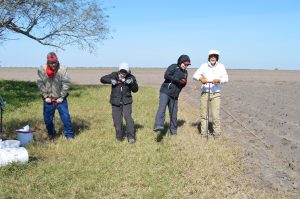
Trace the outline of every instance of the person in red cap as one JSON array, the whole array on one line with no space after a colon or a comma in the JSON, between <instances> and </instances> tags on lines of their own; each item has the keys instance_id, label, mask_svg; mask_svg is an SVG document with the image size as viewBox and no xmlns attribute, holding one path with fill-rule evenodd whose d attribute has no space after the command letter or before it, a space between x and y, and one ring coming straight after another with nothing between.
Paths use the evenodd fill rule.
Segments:
<instances>
[{"instance_id":1,"label":"person in red cap","mask_svg":"<svg viewBox=\"0 0 300 199\"><path fill-rule=\"evenodd\" d=\"M177 131L177 122L178 102L178 98L180 93L182 89L186 86L187 82L188 73L186 69L190 64L190 59L188 55L181 55L178 59L177 64L173 64L169 66L164 75L164 81L161 86L160 91L160 97L158 110L156 116L154 127L154 131L163 131L164 129L165 115L166 107L167 105L169 110L170 116L170 131L171 135L176 135Z\"/></svg>"},{"instance_id":2,"label":"person in red cap","mask_svg":"<svg viewBox=\"0 0 300 199\"><path fill-rule=\"evenodd\" d=\"M38 77L37 84L42 94L44 103L44 110L43 115L49 137L53 140L56 136L56 133L54 125L53 120L55 113L56 108L60 115L61 120L64 126L64 135L68 140L72 140L74 137L74 133L72 127L71 119L68 108L68 104L67 99L68 93L70 86L70 78L65 67L60 64L58 60L57 56L54 52L50 52L47 56L47 63L41 66L38 70Z\"/></svg>"}]
</instances>

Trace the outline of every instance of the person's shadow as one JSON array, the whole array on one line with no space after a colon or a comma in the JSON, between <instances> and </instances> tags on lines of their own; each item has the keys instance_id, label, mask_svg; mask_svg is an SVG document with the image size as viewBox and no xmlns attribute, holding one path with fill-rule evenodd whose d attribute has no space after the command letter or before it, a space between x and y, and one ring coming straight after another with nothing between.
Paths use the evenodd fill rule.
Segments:
<instances>
[{"instance_id":1,"label":"person's shadow","mask_svg":"<svg viewBox=\"0 0 300 199\"><path fill-rule=\"evenodd\" d=\"M168 133L171 137L170 129L169 131L170 126L169 123L165 123L164 128L161 132L160 130L159 133L158 133L156 138L155 139L156 142L161 142ZM185 122L185 120L177 120L177 127L183 126Z\"/></svg>"},{"instance_id":2,"label":"person's shadow","mask_svg":"<svg viewBox=\"0 0 300 199\"><path fill-rule=\"evenodd\" d=\"M202 135L203 133L203 135L207 132L201 132L201 122L195 122L191 124L192 127L196 127L198 131L198 133ZM209 134L212 134L213 130L212 126L212 122L209 122L208 125Z\"/></svg>"},{"instance_id":3,"label":"person's shadow","mask_svg":"<svg viewBox=\"0 0 300 199\"><path fill-rule=\"evenodd\" d=\"M137 134L139 130L139 129L143 129L145 127L143 125L136 123L134 125L134 131L137 138ZM124 132L124 137L127 137L126 130L126 123L123 122L122 125L122 132Z\"/></svg>"},{"instance_id":4,"label":"person's shadow","mask_svg":"<svg viewBox=\"0 0 300 199\"><path fill-rule=\"evenodd\" d=\"M72 120L72 129L75 135L76 136L80 134L85 130L89 130L90 128L90 124L91 126L90 122L84 119L77 117L73 117ZM60 124L58 132L57 131L58 136L62 135L64 130L64 128L62 123L60 120Z\"/></svg>"}]
</instances>

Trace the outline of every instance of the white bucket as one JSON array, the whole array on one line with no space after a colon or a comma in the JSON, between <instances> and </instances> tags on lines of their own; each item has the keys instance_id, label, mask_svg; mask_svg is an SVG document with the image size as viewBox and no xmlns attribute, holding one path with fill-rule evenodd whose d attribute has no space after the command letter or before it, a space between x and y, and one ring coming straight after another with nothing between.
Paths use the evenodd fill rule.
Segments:
<instances>
[{"instance_id":1,"label":"white bucket","mask_svg":"<svg viewBox=\"0 0 300 199\"><path fill-rule=\"evenodd\" d=\"M20 145L23 146L27 144L32 141L33 141L33 136L32 132L23 132L17 131L17 138L20 142Z\"/></svg>"}]
</instances>

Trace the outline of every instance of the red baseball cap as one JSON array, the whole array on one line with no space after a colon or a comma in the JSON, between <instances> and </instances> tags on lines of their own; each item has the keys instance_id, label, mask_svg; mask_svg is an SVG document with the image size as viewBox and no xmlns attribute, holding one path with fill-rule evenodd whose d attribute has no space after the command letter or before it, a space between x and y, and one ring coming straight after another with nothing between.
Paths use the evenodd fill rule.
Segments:
<instances>
[{"instance_id":1,"label":"red baseball cap","mask_svg":"<svg viewBox=\"0 0 300 199\"><path fill-rule=\"evenodd\" d=\"M190 65L190 61L184 61L183 63L186 65Z\"/></svg>"},{"instance_id":2,"label":"red baseball cap","mask_svg":"<svg viewBox=\"0 0 300 199\"><path fill-rule=\"evenodd\" d=\"M53 63L57 63L58 61L57 55L53 52L49 52L51 53L48 53L47 58L47 63L49 64Z\"/></svg>"}]
</instances>

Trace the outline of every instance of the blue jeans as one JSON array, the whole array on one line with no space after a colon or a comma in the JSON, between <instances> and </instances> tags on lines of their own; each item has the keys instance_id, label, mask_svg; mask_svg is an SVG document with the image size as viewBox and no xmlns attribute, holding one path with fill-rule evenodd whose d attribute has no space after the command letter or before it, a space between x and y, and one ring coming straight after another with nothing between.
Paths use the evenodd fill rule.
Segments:
<instances>
[{"instance_id":1,"label":"blue jeans","mask_svg":"<svg viewBox=\"0 0 300 199\"><path fill-rule=\"evenodd\" d=\"M64 134L66 138L74 138L74 133L72 130L72 125L70 116L68 108L68 104L67 99L64 99L62 103L56 105L53 103L49 103L49 104L44 101L44 110L43 114L44 118L44 122L45 122L49 137L50 135L51 137L56 135L56 133L53 121L55 112L55 111L57 108L60 115L61 120L64 126Z\"/></svg>"}]
</instances>

